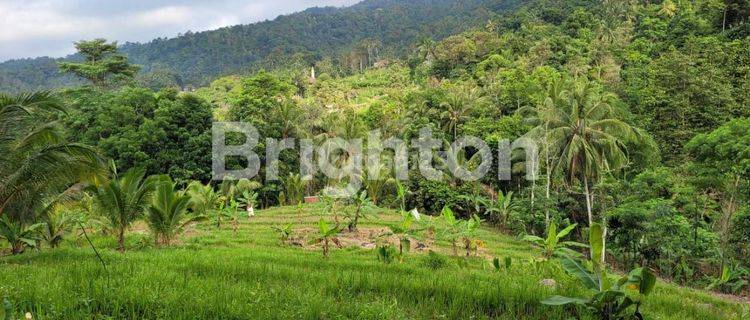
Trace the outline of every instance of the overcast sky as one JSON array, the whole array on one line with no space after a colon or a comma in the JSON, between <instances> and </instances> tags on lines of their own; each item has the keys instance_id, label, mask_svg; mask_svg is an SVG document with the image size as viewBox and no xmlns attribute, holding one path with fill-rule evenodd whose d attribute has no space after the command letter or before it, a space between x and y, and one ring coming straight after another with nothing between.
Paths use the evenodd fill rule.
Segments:
<instances>
[{"instance_id":1,"label":"overcast sky","mask_svg":"<svg viewBox=\"0 0 750 320\"><path fill-rule=\"evenodd\" d=\"M0 0L0 61L17 58L45 56L60 57L74 52L73 42L83 39L104 38L122 43L129 42L145 42L158 37L173 37L188 30L195 31L211 30L226 26L256 22L317 6L344 6L354 4L360 0L175 0Z\"/></svg>"}]
</instances>

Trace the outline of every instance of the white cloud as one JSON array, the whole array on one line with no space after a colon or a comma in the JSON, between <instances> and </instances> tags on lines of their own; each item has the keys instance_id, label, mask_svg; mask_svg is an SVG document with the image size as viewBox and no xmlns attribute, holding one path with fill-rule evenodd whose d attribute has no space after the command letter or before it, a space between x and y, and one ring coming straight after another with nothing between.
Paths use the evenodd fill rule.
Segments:
<instances>
[{"instance_id":1,"label":"white cloud","mask_svg":"<svg viewBox=\"0 0 750 320\"><path fill-rule=\"evenodd\" d=\"M257 0L253 1L233 0L204 1L192 0L68 0L64 1L52 0L0 0L0 61L16 58L44 56L63 56L74 52L72 43L81 39L104 38L121 42L144 42L159 37L172 37L189 30L194 31L210 30L226 26L272 19L281 14L287 14L315 6L339 6L355 4L359 0Z\"/></svg>"}]
</instances>

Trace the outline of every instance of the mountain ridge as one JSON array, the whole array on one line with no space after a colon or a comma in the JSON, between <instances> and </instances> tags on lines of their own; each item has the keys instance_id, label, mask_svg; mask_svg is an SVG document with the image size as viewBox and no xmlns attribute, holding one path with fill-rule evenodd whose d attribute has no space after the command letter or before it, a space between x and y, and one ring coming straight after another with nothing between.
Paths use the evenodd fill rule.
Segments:
<instances>
[{"instance_id":1,"label":"mountain ridge","mask_svg":"<svg viewBox=\"0 0 750 320\"><path fill-rule=\"evenodd\" d=\"M315 7L256 23L230 26L213 30L190 32L171 38L158 38L142 43L129 42L121 45L121 50L133 63L142 66L141 77L156 77L158 81L172 83L181 86L200 86L209 83L212 79L229 74L246 73L265 68L273 68L276 60L284 60L296 54L304 56L305 61L311 64L324 57L339 58L363 41L370 40L381 43L382 51L394 57L409 49L417 38L425 36L435 39L440 39L476 26L491 17L520 5L523 0L470 0L466 1L448 0L409 0L405 1L385 0L366 0L347 7ZM30 90L51 89L79 85L84 82L72 76L61 74L57 71L56 62L76 59L76 54L61 58L41 57L10 60L0 63L0 91L16 92Z\"/></svg>"}]
</instances>

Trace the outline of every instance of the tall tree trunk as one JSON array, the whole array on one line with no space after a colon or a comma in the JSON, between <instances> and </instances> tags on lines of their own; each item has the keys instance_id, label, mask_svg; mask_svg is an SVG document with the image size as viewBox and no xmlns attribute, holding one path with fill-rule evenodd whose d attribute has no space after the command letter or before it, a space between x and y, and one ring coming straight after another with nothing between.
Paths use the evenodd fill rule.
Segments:
<instances>
[{"instance_id":1,"label":"tall tree trunk","mask_svg":"<svg viewBox=\"0 0 750 320\"><path fill-rule=\"evenodd\" d=\"M545 156L546 178L546 187L545 194L546 198L545 207L545 229L549 227L550 221L549 203L550 201L551 176L551 162L549 154L549 143L547 137L548 127L548 123L545 123L545 137L544 142L545 146Z\"/></svg>"},{"instance_id":2,"label":"tall tree trunk","mask_svg":"<svg viewBox=\"0 0 750 320\"><path fill-rule=\"evenodd\" d=\"M738 175L734 177L734 181L732 185L731 195L727 203L722 207L723 215L720 227L722 249L725 249L728 244L731 230L731 223L732 217L736 209L736 196L740 181L740 176Z\"/></svg>"},{"instance_id":3,"label":"tall tree trunk","mask_svg":"<svg viewBox=\"0 0 750 320\"><path fill-rule=\"evenodd\" d=\"M120 228L118 232L118 251L122 253L126 252L125 251L125 246L124 241L125 243L125 237L124 232L125 234L125 228Z\"/></svg>"},{"instance_id":4,"label":"tall tree trunk","mask_svg":"<svg viewBox=\"0 0 750 320\"><path fill-rule=\"evenodd\" d=\"M583 176L584 190L586 201L586 205L588 220L589 227L594 224L593 223L592 204L592 198L589 189L588 179L585 174Z\"/></svg>"}]
</instances>

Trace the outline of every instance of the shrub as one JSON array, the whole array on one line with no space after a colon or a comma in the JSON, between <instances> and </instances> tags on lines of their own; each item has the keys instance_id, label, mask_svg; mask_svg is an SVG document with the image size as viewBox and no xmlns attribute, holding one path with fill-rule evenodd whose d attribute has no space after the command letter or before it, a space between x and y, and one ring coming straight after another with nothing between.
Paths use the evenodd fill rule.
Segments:
<instances>
[{"instance_id":1,"label":"shrub","mask_svg":"<svg viewBox=\"0 0 750 320\"><path fill-rule=\"evenodd\" d=\"M437 253L433 251L429 251L429 253L422 259L421 264L424 267L432 270L436 270L441 269L446 267L449 263L448 259L444 256Z\"/></svg>"}]
</instances>

